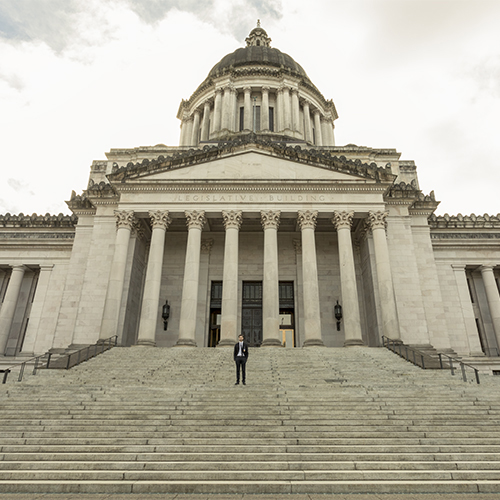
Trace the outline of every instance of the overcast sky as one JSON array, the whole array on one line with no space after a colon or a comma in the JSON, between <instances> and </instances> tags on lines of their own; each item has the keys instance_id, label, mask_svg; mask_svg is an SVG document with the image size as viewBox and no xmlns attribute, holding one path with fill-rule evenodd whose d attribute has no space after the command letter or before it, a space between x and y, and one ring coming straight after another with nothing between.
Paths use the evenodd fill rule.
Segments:
<instances>
[{"instance_id":1,"label":"overcast sky","mask_svg":"<svg viewBox=\"0 0 500 500\"><path fill-rule=\"evenodd\" d=\"M339 115L335 128L337 145L354 144L378 148L396 148L405 160L416 160L421 188L426 194L433 190L441 204L436 213L497 214L500 209L500 0L38 0L0 0L0 136L1 156L0 213L70 213L65 204L73 190L79 193L86 188L91 160L105 159L104 153L112 148L162 144L178 146L180 128L176 115L181 98L187 99L222 57L245 45L244 40L259 19L272 40L271 45L292 56L304 69L325 97L334 101Z\"/></svg>"}]
</instances>

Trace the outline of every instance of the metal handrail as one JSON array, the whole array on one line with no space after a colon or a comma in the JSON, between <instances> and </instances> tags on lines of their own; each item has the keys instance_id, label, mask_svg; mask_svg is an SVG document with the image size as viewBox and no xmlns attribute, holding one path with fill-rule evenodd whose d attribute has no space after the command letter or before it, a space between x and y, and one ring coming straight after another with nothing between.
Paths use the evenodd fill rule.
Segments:
<instances>
[{"instance_id":1,"label":"metal handrail","mask_svg":"<svg viewBox=\"0 0 500 500\"><path fill-rule=\"evenodd\" d=\"M64 367L68 369L79 364L108 350L117 345L117 337L116 335L87 347L66 355L67 357L67 361ZM26 365L34 360L34 366L32 374L35 375L40 368L52 369L57 367L50 366L52 355L51 352L31 358L21 363L15 364L0 370L0 373L3 373L2 383L5 384L8 376L14 368L20 367L18 381L21 382L23 378ZM75 354L78 360L74 363L71 362ZM41 363L40 359L47 357L46 363ZM82 357L81 354L83 351L87 351L86 355ZM64 355L56 360L64 359ZM90 348L94 348L92 354ZM99 346L100 348L100 352L98 352Z\"/></svg>"},{"instance_id":2,"label":"metal handrail","mask_svg":"<svg viewBox=\"0 0 500 500\"><path fill-rule=\"evenodd\" d=\"M21 363L18 363L10 366L5 369L0 370L0 373L4 373L3 374L2 384L5 384L8 376L14 368L20 367L19 372L18 381L21 382L23 378L26 365L34 360L32 375L36 375L38 369L43 368L43 363L40 363L40 359L47 357L47 360L45 366L47 369L50 362L52 354L51 353L47 353L26 360Z\"/></svg>"},{"instance_id":3,"label":"metal handrail","mask_svg":"<svg viewBox=\"0 0 500 500\"><path fill-rule=\"evenodd\" d=\"M383 335L382 338L383 346L387 348L413 364L422 368L425 369L425 365L424 354L417 350L411 347L404 344L400 341L396 341L387 337ZM413 353L410 357L408 353L409 352ZM402 353L404 348L404 354Z\"/></svg>"},{"instance_id":4,"label":"metal handrail","mask_svg":"<svg viewBox=\"0 0 500 500\"><path fill-rule=\"evenodd\" d=\"M116 335L101 341L93 345L88 346L72 353L66 354L67 360L65 365L65 369L69 369L102 353L116 346L118 337ZM86 350L85 354L82 353Z\"/></svg>"},{"instance_id":5,"label":"metal handrail","mask_svg":"<svg viewBox=\"0 0 500 500\"><path fill-rule=\"evenodd\" d=\"M439 357L440 365L442 369L444 369L442 356L445 356L449 360L451 375L455 375L455 369L453 365L454 360L460 367L463 381L467 383L466 367L470 368L470 369L474 370L475 378L477 384L480 384L479 375L479 370L471 365L463 362L459 358L454 358L448 355L443 353L439 353Z\"/></svg>"},{"instance_id":6,"label":"metal handrail","mask_svg":"<svg viewBox=\"0 0 500 500\"><path fill-rule=\"evenodd\" d=\"M396 341L383 335L382 340L383 346L397 354L401 357L426 370L424 359L424 354L418 350L404 344L400 341ZM455 375L455 369L452 362L456 362L460 367L462 375L462 379L467 383L466 367L474 370L476 383L480 385L479 370L469 364L463 363L460 359L452 357L443 353L438 353L439 359L440 369L444 369L448 368L443 361L442 355L448 358L451 375ZM413 352L413 361L408 355L408 351ZM417 355L419 356L421 363L420 365L417 361Z\"/></svg>"}]
</instances>

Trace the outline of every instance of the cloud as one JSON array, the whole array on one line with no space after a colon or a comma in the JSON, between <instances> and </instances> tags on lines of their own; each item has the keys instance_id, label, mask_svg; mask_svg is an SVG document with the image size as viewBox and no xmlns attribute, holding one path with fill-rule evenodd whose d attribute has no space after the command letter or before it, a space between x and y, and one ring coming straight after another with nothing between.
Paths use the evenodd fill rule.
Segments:
<instances>
[{"instance_id":1,"label":"cloud","mask_svg":"<svg viewBox=\"0 0 500 500\"><path fill-rule=\"evenodd\" d=\"M71 47L85 45L99 45L105 40L111 39L117 27L112 25L109 20L117 9L125 8L131 11L146 24L155 24L162 21L173 10L192 14L202 21L212 25L224 33L230 33L241 41L248 33L248 27L255 25L257 18L278 19L282 18L282 9L281 0L235 0L231 2L219 0L88 0L82 3L78 0L4 0L0 6L0 38L14 42L24 41L45 43L54 51L59 53Z\"/></svg>"},{"instance_id":2,"label":"cloud","mask_svg":"<svg viewBox=\"0 0 500 500\"><path fill-rule=\"evenodd\" d=\"M12 178L7 179L7 184L15 191L19 193L22 192L27 192L32 196L36 195L33 191L29 190L29 184L21 180L19 180Z\"/></svg>"}]
</instances>

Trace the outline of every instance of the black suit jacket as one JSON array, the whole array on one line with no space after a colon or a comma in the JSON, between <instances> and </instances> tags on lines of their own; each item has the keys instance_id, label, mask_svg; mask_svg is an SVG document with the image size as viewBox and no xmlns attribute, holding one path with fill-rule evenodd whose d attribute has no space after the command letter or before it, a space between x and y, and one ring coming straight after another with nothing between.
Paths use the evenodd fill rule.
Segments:
<instances>
[{"instance_id":1,"label":"black suit jacket","mask_svg":"<svg viewBox=\"0 0 500 500\"><path fill-rule=\"evenodd\" d=\"M243 344L242 351L245 358L246 360L248 357L248 346L245 341ZM234 358L236 361L236 358L239 352L239 342L237 342L234 347Z\"/></svg>"}]
</instances>

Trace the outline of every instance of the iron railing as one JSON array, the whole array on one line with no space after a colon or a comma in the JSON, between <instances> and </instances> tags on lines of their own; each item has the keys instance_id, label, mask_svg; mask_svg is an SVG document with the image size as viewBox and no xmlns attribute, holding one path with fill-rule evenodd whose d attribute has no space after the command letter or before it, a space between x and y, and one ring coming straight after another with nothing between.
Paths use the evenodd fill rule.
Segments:
<instances>
[{"instance_id":1,"label":"iron railing","mask_svg":"<svg viewBox=\"0 0 500 500\"><path fill-rule=\"evenodd\" d=\"M475 371L474 372L475 379L477 384L480 384L479 373L478 369L457 359L443 353L439 353L439 360L441 368L444 369L445 367L443 361L443 356L448 358L449 367L452 375L455 375L455 368L453 364L455 362L460 368L462 376L463 381L467 383L467 369Z\"/></svg>"},{"instance_id":2,"label":"iron railing","mask_svg":"<svg viewBox=\"0 0 500 500\"><path fill-rule=\"evenodd\" d=\"M434 361L435 358L433 358L411 347L404 344L400 341L396 341L385 336L382 337L383 346L397 354L408 361L424 369L431 368L429 361ZM467 383L467 370L473 370L476 383L480 385L479 370L472 366L463 362L459 359L450 356L443 353L439 353L439 366L432 366L432 368L446 369L450 369L451 375L455 375L456 368L453 363L460 367L462 378ZM427 366L425 360L426 356L428 359ZM444 356L448 360L443 360Z\"/></svg>"},{"instance_id":3,"label":"iron railing","mask_svg":"<svg viewBox=\"0 0 500 500\"><path fill-rule=\"evenodd\" d=\"M2 383L5 384L7 380L8 375L19 366L19 371L18 382L22 381L24 375L25 369L27 365L33 363L33 368L32 375L36 375L38 369L43 368L43 367L47 368L50 362L52 354L48 353L32 358L28 359L24 362L13 365L4 369L0 370L0 373L3 373ZM46 357L46 362L41 360Z\"/></svg>"},{"instance_id":4,"label":"iron railing","mask_svg":"<svg viewBox=\"0 0 500 500\"><path fill-rule=\"evenodd\" d=\"M56 359L52 359L52 353L47 353L27 360L21 363L16 364L0 370L0 373L3 373L2 383L5 384L10 373L19 367L19 371L18 382L22 381L27 364L33 363L33 369L32 374L36 375L37 371L42 368L49 369L69 369L108 350L117 345L117 335L114 336L74 352L62 356Z\"/></svg>"},{"instance_id":5,"label":"iron railing","mask_svg":"<svg viewBox=\"0 0 500 500\"><path fill-rule=\"evenodd\" d=\"M57 368L69 369L108 350L117 345L117 335L101 341L93 345L88 346L77 351L67 354L56 360L50 368L56 369Z\"/></svg>"}]
</instances>

